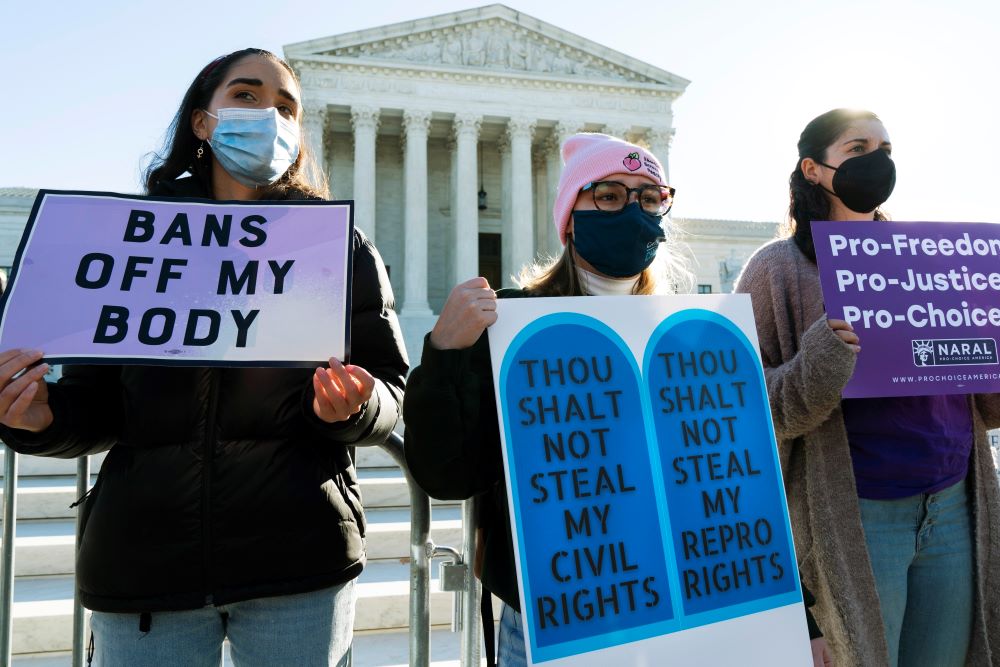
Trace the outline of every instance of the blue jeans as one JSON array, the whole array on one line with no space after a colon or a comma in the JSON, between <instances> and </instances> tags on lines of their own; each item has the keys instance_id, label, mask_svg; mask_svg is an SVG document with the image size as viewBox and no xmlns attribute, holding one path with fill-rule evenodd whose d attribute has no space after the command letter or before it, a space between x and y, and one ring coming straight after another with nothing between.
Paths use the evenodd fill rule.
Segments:
<instances>
[{"instance_id":1,"label":"blue jeans","mask_svg":"<svg viewBox=\"0 0 1000 667\"><path fill-rule=\"evenodd\" d=\"M502 610L499 628L498 651L498 667L526 667L527 662L521 614L504 604Z\"/></svg>"},{"instance_id":2,"label":"blue jeans","mask_svg":"<svg viewBox=\"0 0 1000 667\"><path fill-rule=\"evenodd\" d=\"M355 584L353 580L341 585L309 593L258 599L186 611L152 613L148 633L139 632L140 614L93 612L90 623L94 638L94 667L217 667L221 664L223 639L229 637L232 660L235 666L297 667L326 665L339 667L347 665L347 655L351 644L355 603Z\"/></svg>"},{"instance_id":3,"label":"blue jeans","mask_svg":"<svg viewBox=\"0 0 1000 667\"><path fill-rule=\"evenodd\" d=\"M896 500L876 500L860 499L861 516L875 579L892 667L905 667L929 665L936 667L960 667L964 666L971 633L974 598L973 547L965 481L962 481L938 493L918 495Z\"/></svg>"}]
</instances>

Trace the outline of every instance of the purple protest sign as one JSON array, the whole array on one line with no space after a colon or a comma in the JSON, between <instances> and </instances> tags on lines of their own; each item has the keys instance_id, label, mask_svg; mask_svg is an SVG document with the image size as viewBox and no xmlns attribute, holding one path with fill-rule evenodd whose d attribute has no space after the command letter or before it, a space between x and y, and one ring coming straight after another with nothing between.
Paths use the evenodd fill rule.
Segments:
<instances>
[{"instance_id":1,"label":"purple protest sign","mask_svg":"<svg viewBox=\"0 0 1000 667\"><path fill-rule=\"evenodd\" d=\"M122 363L251 366L308 366L347 356L351 293L352 203L316 201L274 202L224 202L41 190L37 197L16 256L12 274L0 311L0 349L21 348L41 349L50 363Z\"/></svg>"},{"instance_id":2,"label":"purple protest sign","mask_svg":"<svg viewBox=\"0 0 1000 667\"><path fill-rule=\"evenodd\" d=\"M983 223L910 222L813 222L812 229L827 316L848 321L859 337L861 348L854 374L842 393L847 398L1000 392L1000 362L996 348L1000 318L1000 225Z\"/></svg>"}]
</instances>

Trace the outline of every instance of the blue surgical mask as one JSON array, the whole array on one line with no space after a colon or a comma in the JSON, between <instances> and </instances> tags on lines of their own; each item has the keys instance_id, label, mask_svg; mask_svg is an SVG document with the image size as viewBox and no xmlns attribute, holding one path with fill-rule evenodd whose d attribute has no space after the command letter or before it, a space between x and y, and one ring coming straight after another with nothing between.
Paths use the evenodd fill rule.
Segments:
<instances>
[{"instance_id":1,"label":"blue surgical mask","mask_svg":"<svg viewBox=\"0 0 1000 667\"><path fill-rule=\"evenodd\" d=\"M666 239L661 225L663 217L645 213L637 202L633 202L620 211L612 213L596 210L573 210L573 242L577 253L603 275L621 278L638 275L653 262L659 245Z\"/></svg>"},{"instance_id":2,"label":"blue surgical mask","mask_svg":"<svg viewBox=\"0 0 1000 667\"><path fill-rule=\"evenodd\" d=\"M235 180L248 187L266 186L275 182L291 167L299 153L299 129L297 123L283 117L275 107L264 109L223 108L218 110L218 115L207 114L219 120L209 142L217 161Z\"/></svg>"}]
</instances>

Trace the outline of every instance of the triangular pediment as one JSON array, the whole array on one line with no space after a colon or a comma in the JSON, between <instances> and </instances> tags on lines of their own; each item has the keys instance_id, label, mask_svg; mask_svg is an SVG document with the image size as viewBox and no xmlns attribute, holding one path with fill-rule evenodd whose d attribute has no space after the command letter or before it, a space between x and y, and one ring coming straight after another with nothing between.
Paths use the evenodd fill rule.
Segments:
<instances>
[{"instance_id":1,"label":"triangular pediment","mask_svg":"<svg viewBox=\"0 0 1000 667\"><path fill-rule=\"evenodd\" d=\"M657 84L682 92L689 82L673 74L502 5L489 6L293 44L285 47L286 58L298 60L323 59L347 60L389 66L412 65L436 68L483 71L624 83Z\"/></svg>"}]
</instances>

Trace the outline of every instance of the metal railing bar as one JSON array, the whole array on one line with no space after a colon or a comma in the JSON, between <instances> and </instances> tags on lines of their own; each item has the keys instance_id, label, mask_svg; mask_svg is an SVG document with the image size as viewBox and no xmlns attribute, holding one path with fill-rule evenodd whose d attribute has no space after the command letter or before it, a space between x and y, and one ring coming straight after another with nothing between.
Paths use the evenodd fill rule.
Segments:
<instances>
[{"instance_id":1,"label":"metal railing bar","mask_svg":"<svg viewBox=\"0 0 1000 667\"><path fill-rule=\"evenodd\" d=\"M14 539L16 520L18 454L4 445L4 508L2 546L2 573L0 573L0 664L9 665L11 661L12 643L12 606L15 550Z\"/></svg>"}]
</instances>

